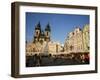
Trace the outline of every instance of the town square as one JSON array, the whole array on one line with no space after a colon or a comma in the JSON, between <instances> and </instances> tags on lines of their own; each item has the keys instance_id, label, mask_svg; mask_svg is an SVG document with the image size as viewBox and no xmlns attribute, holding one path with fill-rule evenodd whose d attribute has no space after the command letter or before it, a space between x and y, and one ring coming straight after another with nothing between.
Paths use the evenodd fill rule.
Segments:
<instances>
[{"instance_id":1,"label":"town square","mask_svg":"<svg viewBox=\"0 0 100 80\"><path fill-rule=\"evenodd\" d=\"M87 15L78 15L60 14L55 14L37 13L26 13L26 49L26 67L30 67L45 66L53 66L70 65L78 65L89 64L90 58L90 52L89 54L90 46L90 40L89 23L89 16ZM70 24L73 24L72 27L70 27ZM68 26L66 25L69 24ZM31 28L29 27L32 26ZM36 17L37 16L39 17ZM45 18L42 18L43 17ZM77 21L74 21L75 20ZM31 24L33 25L30 25Z\"/></svg>"}]
</instances>

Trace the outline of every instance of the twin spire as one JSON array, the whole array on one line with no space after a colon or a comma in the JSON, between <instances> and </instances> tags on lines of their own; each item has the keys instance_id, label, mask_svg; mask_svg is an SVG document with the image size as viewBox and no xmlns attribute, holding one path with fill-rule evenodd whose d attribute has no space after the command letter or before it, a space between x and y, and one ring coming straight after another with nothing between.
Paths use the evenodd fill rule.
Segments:
<instances>
[{"instance_id":1,"label":"twin spire","mask_svg":"<svg viewBox=\"0 0 100 80\"><path fill-rule=\"evenodd\" d=\"M41 26L40 21L35 27L35 33L34 38L34 42L38 42L39 40L41 43L41 39L43 43L43 41L48 41L46 42L50 41L51 28L50 27L49 23L47 24L44 30L40 28L42 27Z\"/></svg>"},{"instance_id":2,"label":"twin spire","mask_svg":"<svg viewBox=\"0 0 100 80\"><path fill-rule=\"evenodd\" d=\"M45 26L45 31L51 31L51 30L50 26L49 21L46 27ZM41 30L41 26L40 21L35 27L35 29L37 29Z\"/></svg>"}]
</instances>

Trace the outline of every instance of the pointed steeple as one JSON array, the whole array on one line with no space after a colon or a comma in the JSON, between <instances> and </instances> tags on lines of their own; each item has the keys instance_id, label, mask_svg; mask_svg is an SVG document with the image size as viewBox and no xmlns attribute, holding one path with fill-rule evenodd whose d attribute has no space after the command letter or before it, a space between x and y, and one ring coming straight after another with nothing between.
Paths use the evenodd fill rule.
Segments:
<instances>
[{"instance_id":1,"label":"pointed steeple","mask_svg":"<svg viewBox=\"0 0 100 80\"><path fill-rule=\"evenodd\" d=\"M35 29L37 29L41 30L41 26L40 21L39 22L35 27Z\"/></svg>"},{"instance_id":2,"label":"pointed steeple","mask_svg":"<svg viewBox=\"0 0 100 80\"><path fill-rule=\"evenodd\" d=\"M51 31L50 24L48 23L45 29L45 31Z\"/></svg>"}]
</instances>

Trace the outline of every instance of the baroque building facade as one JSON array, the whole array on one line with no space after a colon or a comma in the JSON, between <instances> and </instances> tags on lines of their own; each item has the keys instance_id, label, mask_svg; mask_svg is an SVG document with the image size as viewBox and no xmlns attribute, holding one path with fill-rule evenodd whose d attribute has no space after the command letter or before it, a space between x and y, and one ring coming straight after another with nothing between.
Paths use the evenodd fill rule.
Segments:
<instances>
[{"instance_id":1,"label":"baroque building facade","mask_svg":"<svg viewBox=\"0 0 100 80\"><path fill-rule=\"evenodd\" d=\"M89 46L90 48L89 42L90 38L89 34L90 36L89 31L89 25L88 24L84 26L83 29L81 29L78 27L76 27L74 31L69 33L65 41L64 47L64 51L67 53L71 53L74 52L72 53L85 52L89 52Z\"/></svg>"}]
</instances>

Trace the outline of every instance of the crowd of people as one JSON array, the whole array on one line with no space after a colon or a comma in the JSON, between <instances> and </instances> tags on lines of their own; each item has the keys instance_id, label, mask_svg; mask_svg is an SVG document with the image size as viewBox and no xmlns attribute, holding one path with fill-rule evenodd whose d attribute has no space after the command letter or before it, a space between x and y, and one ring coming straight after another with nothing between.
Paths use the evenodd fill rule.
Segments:
<instances>
[{"instance_id":1,"label":"crowd of people","mask_svg":"<svg viewBox=\"0 0 100 80\"><path fill-rule=\"evenodd\" d=\"M85 64L89 64L90 58L89 53L69 53L71 54L67 54L53 55L50 54L46 55L38 55L36 54L32 56L26 56L26 67L30 67L41 66L48 66L63 65L72 65Z\"/></svg>"}]
</instances>

